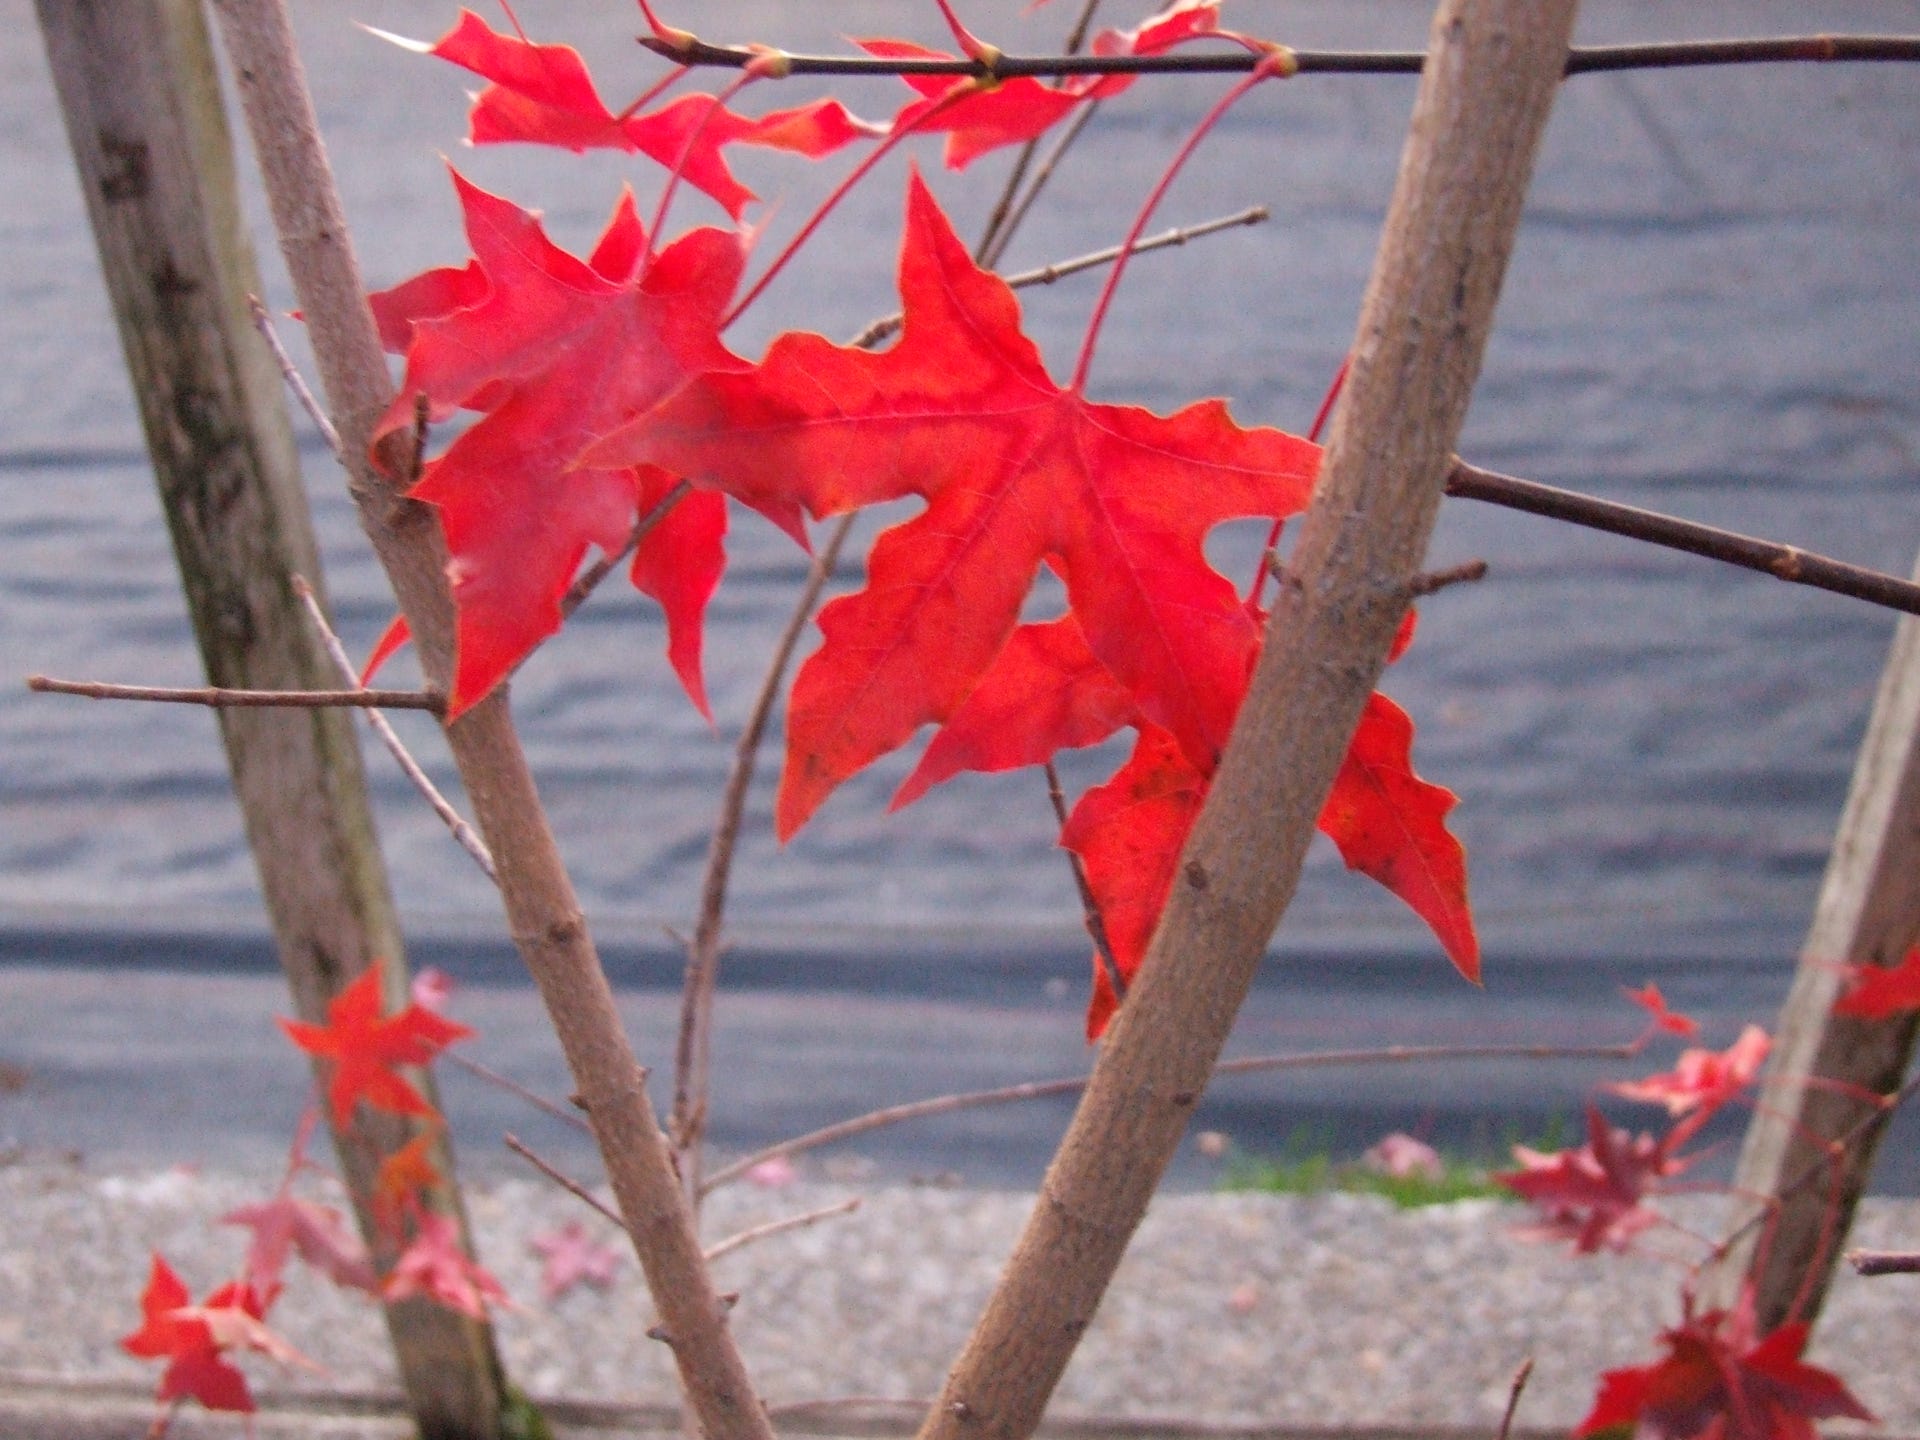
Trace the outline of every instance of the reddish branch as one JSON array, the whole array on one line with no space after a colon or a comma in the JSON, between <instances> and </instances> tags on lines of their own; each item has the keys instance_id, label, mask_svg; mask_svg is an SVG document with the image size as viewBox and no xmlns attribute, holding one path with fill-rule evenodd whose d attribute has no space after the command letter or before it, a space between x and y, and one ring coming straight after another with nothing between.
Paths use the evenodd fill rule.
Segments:
<instances>
[{"instance_id":1,"label":"reddish branch","mask_svg":"<svg viewBox=\"0 0 1920 1440\"><path fill-rule=\"evenodd\" d=\"M1897 1252L1854 1250L1845 1257L1859 1275L1870 1277L1891 1274L1909 1274L1920 1273L1920 1252Z\"/></svg>"}]
</instances>

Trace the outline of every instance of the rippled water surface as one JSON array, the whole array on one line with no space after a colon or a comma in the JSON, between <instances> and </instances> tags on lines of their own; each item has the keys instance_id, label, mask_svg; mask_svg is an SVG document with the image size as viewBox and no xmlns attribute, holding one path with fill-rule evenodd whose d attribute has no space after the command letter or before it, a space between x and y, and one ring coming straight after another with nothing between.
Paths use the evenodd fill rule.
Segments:
<instances>
[{"instance_id":1,"label":"rippled water surface","mask_svg":"<svg viewBox=\"0 0 1920 1440\"><path fill-rule=\"evenodd\" d=\"M1486 465L1907 573L1920 533L1920 72L1911 67L1802 67L1584 77L1567 84L1551 130L1462 450ZM1432 553L1436 565L1484 556L1493 577L1427 604L1418 643L1385 685L1417 718L1419 768L1455 791L1494 980L1570 954L1784 961L1803 932L1893 620L1863 605L1522 516L1452 501ZM166 539L28 5L0 0L12 43L0 68L0 670L186 684L198 678ZM1226 393L1241 420L1303 428L1348 339L1414 89L1409 79L1305 78L1265 88L1232 114L1164 205L1167 224L1264 203L1273 222L1138 263L1098 354L1095 395L1166 407ZM656 613L630 592L600 598L515 686L528 743L589 910L603 932L637 937L688 919L729 748L805 563L790 543L743 518L708 638L715 733L673 688ZM256 926L252 873L207 715L28 696L0 687L0 927ZM858 778L783 852L770 839L771 764L756 789L734 906L748 932L832 934L875 954L903 931L1072 950L1077 906L1035 775L963 780L898 816L884 808L911 755ZM642 163L461 147L463 76L362 34L349 19L430 35L452 12L393 0L307 0L298 6L325 125L372 283L464 256L441 151L483 184L544 209L567 244L590 239L626 178L651 197L658 175ZM1141 85L1102 113L1007 260L1018 268L1112 242L1218 81ZM846 334L889 307L902 167L893 163L860 190L734 340L749 352L776 326ZM381 759L371 765L394 882L417 928L446 932L491 916L488 890ZM1345 877L1331 851L1318 852L1282 938L1327 953L1430 952L1436 984L1445 964L1390 897ZM1589 4L1588 39L1885 27L1890 6L1739 1L1713 5ZM837 44L826 28L937 37L929 5L707 5L702 25L801 47ZM323 453L305 449L340 624L363 650L390 608ZM1427 6L1243 3L1244 24L1300 44L1416 44ZM570 39L594 58L610 97L638 91L648 74L626 6L578 3L526 7L539 38ZM1067 369L1096 288L1085 278L1028 294L1028 322L1058 372ZM772 204L764 255L809 212L829 172L764 158L741 166ZM933 181L966 230L976 228L1005 168L1000 158ZM974 4L1014 39L1065 18ZM1214 554L1234 574L1250 573L1253 538L1224 532ZM898 98L871 81L843 92L871 114ZM1083 785L1118 761L1106 750L1069 767ZM289 303L276 263L267 264L270 298ZM695 196L675 218L714 218Z\"/></svg>"}]
</instances>

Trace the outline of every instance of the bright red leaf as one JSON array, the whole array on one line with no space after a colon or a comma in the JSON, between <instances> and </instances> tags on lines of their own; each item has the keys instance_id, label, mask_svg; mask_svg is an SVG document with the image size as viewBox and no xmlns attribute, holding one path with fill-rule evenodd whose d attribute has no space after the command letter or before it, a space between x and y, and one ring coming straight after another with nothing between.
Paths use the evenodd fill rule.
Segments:
<instances>
[{"instance_id":1,"label":"bright red leaf","mask_svg":"<svg viewBox=\"0 0 1920 1440\"><path fill-rule=\"evenodd\" d=\"M138 1358L166 1360L167 1366L156 1389L156 1399L163 1403L192 1398L211 1410L251 1413L256 1407L244 1375L224 1358L229 1349L253 1349L283 1360L299 1360L297 1353L266 1329L261 1320L269 1302L247 1285L229 1284L214 1291L201 1305L195 1306L183 1281L156 1251L152 1257L150 1277L141 1300L143 1324L119 1342L122 1348Z\"/></svg>"},{"instance_id":2,"label":"bright red leaf","mask_svg":"<svg viewBox=\"0 0 1920 1440\"><path fill-rule=\"evenodd\" d=\"M373 965L329 1003L327 1025L319 1026L282 1018L279 1023L299 1048L333 1063L329 1095L336 1124L349 1125L356 1100L363 1100L375 1109L402 1114L433 1115L433 1108L395 1067L425 1065L449 1044L472 1035L469 1028L411 1004L393 1016L384 1015L379 964Z\"/></svg>"},{"instance_id":3,"label":"bright red leaf","mask_svg":"<svg viewBox=\"0 0 1920 1440\"><path fill-rule=\"evenodd\" d=\"M1062 844L1080 855L1103 916L1121 977L1132 978L1170 890L1174 867L1208 784L1158 727L1146 723L1131 698L1093 654L1071 615L1047 624L1020 626L959 709L947 720L893 801L895 809L963 770L997 771L1042 763L1060 749L1096 744L1128 724L1143 729L1133 757L1111 781L1084 796L1062 836ZM1411 723L1393 702L1375 694L1367 706L1319 822L1350 866L1378 880L1427 920L1462 973L1477 977L1479 954L1468 903L1464 851L1444 825L1454 794L1418 778L1411 769ZM1114 997L1098 964L1090 1035L1101 1034ZM1137 793L1143 784L1159 798L1146 805ZM1410 639L1413 626L1406 622L1398 633Z\"/></svg>"},{"instance_id":4,"label":"bright red leaf","mask_svg":"<svg viewBox=\"0 0 1920 1440\"><path fill-rule=\"evenodd\" d=\"M1611 1371L1603 1375L1594 1406L1575 1432L1575 1436L1645 1436L1660 1440L1686 1440L1698 1436L1719 1440L1815 1440L1814 1420L1836 1418L1877 1421L1837 1375L1801 1361L1809 1332L1805 1323L1785 1324L1764 1337L1758 1336L1750 1285L1732 1309L1687 1316L1660 1338L1668 1354L1655 1364Z\"/></svg>"},{"instance_id":5,"label":"bright red leaf","mask_svg":"<svg viewBox=\"0 0 1920 1440\"><path fill-rule=\"evenodd\" d=\"M842 780L959 707L1008 640L1040 563L1058 570L1089 647L1149 721L1171 731L1196 765L1210 768L1227 736L1256 632L1231 583L1206 565L1201 544L1211 527L1234 516L1290 514L1304 507L1318 462L1318 448L1276 430L1237 427L1221 401L1204 401L1166 418L1132 407L1096 404L1054 383L1019 325L1019 306L1003 280L977 268L917 174L912 180L899 278L907 317L899 343L881 354L840 347L814 335L783 335L753 374L712 373L584 457L587 464L651 462L756 503L798 492L816 517L915 494L929 502L922 515L881 535L869 558L867 588L822 609L823 646L798 673L789 710L789 756L776 812L780 835L790 836Z\"/></svg>"},{"instance_id":6,"label":"bright red leaf","mask_svg":"<svg viewBox=\"0 0 1920 1440\"><path fill-rule=\"evenodd\" d=\"M1612 1126L1594 1106L1587 1107L1588 1140L1586 1144L1545 1155L1520 1145L1513 1148L1520 1169L1497 1174L1492 1178L1539 1209L1541 1220L1521 1232L1528 1238L1569 1242L1577 1253L1629 1249L1636 1235L1658 1222L1658 1215L1642 1203L1656 1183L1683 1170L1688 1162L1674 1154L1672 1137L1660 1141L1644 1133L1636 1136Z\"/></svg>"},{"instance_id":7,"label":"bright red leaf","mask_svg":"<svg viewBox=\"0 0 1920 1440\"><path fill-rule=\"evenodd\" d=\"M759 144L815 158L886 130L850 115L837 101L828 100L754 119L733 113L708 94L686 95L648 114L616 115L602 102L579 52L563 44L537 44L492 30L480 17L464 9L453 29L431 46L379 31L373 32L406 48L445 60L492 82L474 98L468 139L475 144L525 142L573 150L611 149L644 154L669 169L678 166L687 181L719 202L736 221L755 196L732 175L721 153L727 144Z\"/></svg>"},{"instance_id":8,"label":"bright red leaf","mask_svg":"<svg viewBox=\"0 0 1920 1440\"><path fill-rule=\"evenodd\" d=\"M1833 1007L1836 1014L1868 1019L1883 1019L1895 1014L1920 1007L1920 947L1916 947L1896 966L1861 965L1849 967L1851 985L1847 992Z\"/></svg>"},{"instance_id":9,"label":"bright red leaf","mask_svg":"<svg viewBox=\"0 0 1920 1440\"><path fill-rule=\"evenodd\" d=\"M650 467L576 467L581 450L617 421L630 423L699 372L744 367L718 340L718 325L744 265L745 244L735 235L709 227L684 236L651 260L629 194L617 208L591 258L583 261L551 243L535 216L455 175L476 268L485 281L484 298L447 311L423 308L478 292L472 279L418 280L373 298L384 334L411 337L401 394L379 425L379 437L412 424L413 396L424 394L438 419L466 407L485 413L426 469L413 495L438 507L448 543L458 622L451 712L456 715L485 695L561 623L561 602L589 548L616 553L639 518L674 482ZM654 527L635 559L634 582L666 604L673 661L696 704L706 713L699 663L701 617L723 564L724 503L711 495ZM797 509L769 500L769 516L798 534Z\"/></svg>"}]
</instances>

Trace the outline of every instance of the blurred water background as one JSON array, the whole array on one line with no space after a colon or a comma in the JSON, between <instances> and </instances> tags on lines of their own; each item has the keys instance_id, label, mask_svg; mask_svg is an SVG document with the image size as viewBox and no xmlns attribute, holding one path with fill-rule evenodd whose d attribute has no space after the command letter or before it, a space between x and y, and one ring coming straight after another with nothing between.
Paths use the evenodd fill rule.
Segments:
<instances>
[{"instance_id":1,"label":"blurred water background","mask_svg":"<svg viewBox=\"0 0 1920 1440\"><path fill-rule=\"evenodd\" d=\"M1487 559L1492 578L1427 603L1417 644L1383 686L1416 717L1419 770L1455 790L1487 961L1485 992L1462 985L1417 920L1318 848L1235 1047L1612 1038L1634 1028L1616 987L1650 977L1705 1013L1722 1045L1746 1018L1770 1024L1805 927L1894 620L1861 604L1513 513L1450 501L1431 560ZM248 1135L244 1085L218 1083L246 1014L276 1005L266 931L212 720L203 712L27 696L24 673L190 685L200 679L133 407L29 5L0 0L0 256L0 795L0 1056L26 1079L0 1098L0 1136L121 1153ZM1461 451L1476 463L1907 574L1920 537L1920 72L1902 66L1779 66L1580 77L1563 90ZM783 851L769 825L775 755L757 784L734 888L736 1032L717 1121L736 1146L872 1103L1085 1065L1078 1029L1088 963L1042 780L1032 773L957 781L898 816L885 810L912 752L857 778ZM1410 78L1306 78L1263 88L1229 117L1167 199L1154 228L1266 204L1273 221L1137 263L1100 346L1094 396L1166 408L1227 394L1240 421L1304 428L1349 338L1414 90ZM746 516L708 626L709 730L672 684L657 611L612 585L515 682L522 729L587 909L644 1029L658 1027L679 963L662 927L688 925L733 738L806 564L791 544ZM650 198L659 180L646 161L462 146L465 74L368 37L352 21L433 39L454 12L399 0L304 0L297 10L319 107L371 285L465 257L444 162L545 215L557 239L584 249L628 180ZM1293 1127L1362 1144L1388 1126L1483 1143L1573 1113L1598 1070L1561 1064L1226 1086L1203 1121L1270 1149ZM369 756L385 850L416 953L463 976L530 1071L559 1086L550 1053L518 1030L529 994L500 938L492 892L380 755ZM1004 262L1013 270L1110 244L1221 81L1144 83L1100 114ZM731 339L746 353L794 325L845 337L890 308L903 161L864 185ZM1594 1L1581 21L1586 41L1886 29L1884 3ZM795 7L761 0L698 7L704 32L836 49L836 32L942 40L933 6L888 0ZM874 1146L882 1164L1028 1182L1064 1112L1037 1108ZM1299 46L1418 46L1430 7L1421 0L1241 0L1238 24ZM338 624L363 652L391 610L330 461L299 421ZM524 5L531 33L581 47L616 106L654 73L628 6L578 2ZM765 205L769 256L844 167L737 154ZM1026 292L1028 324L1059 372L1070 365L1098 278ZM1008 49L1048 47L1069 9L974 3L965 11ZM1008 160L933 179L966 234L979 229ZM1213 544L1223 570L1250 575L1259 537L1228 527ZM270 305L292 304L250 184ZM897 82L841 86L856 111L887 114ZM1066 765L1073 787L1096 782L1120 759L1111 747ZM1912 1145L1891 1147L1883 1185L1920 1186ZM717 218L703 198L683 192L676 224ZM453 783L425 728L410 727L430 770Z\"/></svg>"}]
</instances>

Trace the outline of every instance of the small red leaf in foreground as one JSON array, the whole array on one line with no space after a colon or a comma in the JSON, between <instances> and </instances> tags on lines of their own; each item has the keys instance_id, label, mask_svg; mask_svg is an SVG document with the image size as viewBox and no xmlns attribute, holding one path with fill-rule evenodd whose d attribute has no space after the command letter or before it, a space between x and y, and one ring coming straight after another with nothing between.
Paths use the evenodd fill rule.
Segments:
<instances>
[{"instance_id":1,"label":"small red leaf in foreground","mask_svg":"<svg viewBox=\"0 0 1920 1440\"><path fill-rule=\"evenodd\" d=\"M1569 1242L1577 1253L1592 1253L1605 1248L1625 1252L1638 1234L1658 1222L1658 1215L1641 1203L1655 1183L1684 1169L1687 1163L1673 1154L1671 1138L1661 1142L1644 1133L1634 1136L1610 1125L1596 1107L1587 1107L1588 1143L1547 1155L1519 1145L1513 1150L1521 1169L1497 1174L1492 1178L1538 1208L1542 1220L1520 1231L1526 1238Z\"/></svg>"},{"instance_id":2,"label":"small red leaf in foreground","mask_svg":"<svg viewBox=\"0 0 1920 1440\"><path fill-rule=\"evenodd\" d=\"M262 1350L285 1359L295 1354L259 1323L267 1305L249 1286L227 1285L215 1291L202 1306L193 1306L185 1284L157 1252L152 1257L150 1277L142 1298L143 1325L118 1343L135 1357L168 1361L155 1394L161 1402L192 1398L211 1410L250 1413L256 1408L245 1377L222 1356L235 1345Z\"/></svg>"},{"instance_id":3,"label":"small red leaf in foreground","mask_svg":"<svg viewBox=\"0 0 1920 1440\"><path fill-rule=\"evenodd\" d=\"M1723 1106L1740 1095L1755 1079L1770 1049L1770 1038L1760 1026L1750 1024L1724 1053L1692 1048L1683 1051L1672 1070L1636 1081L1614 1082L1605 1087L1613 1093L1632 1100L1665 1106L1670 1115L1688 1117L1674 1132L1676 1144L1699 1130Z\"/></svg>"},{"instance_id":4,"label":"small red leaf in foreground","mask_svg":"<svg viewBox=\"0 0 1920 1440\"><path fill-rule=\"evenodd\" d=\"M325 1027L282 1018L279 1023L296 1045L309 1053L334 1062L329 1094L336 1124L349 1125L356 1100L363 1100L375 1109L401 1114L432 1115L435 1110L394 1067L425 1065L452 1042L471 1036L472 1030L411 1004L390 1018L383 1014L380 966L376 963L330 1002Z\"/></svg>"},{"instance_id":5,"label":"small red leaf in foreground","mask_svg":"<svg viewBox=\"0 0 1920 1440\"><path fill-rule=\"evenodd\" d=\"M1849 967L1851 985L1848 991L1834 1006L1834 1013L1863 1019L1883 1019L1900 1012L1920 1007L1920 946L1906 955L1899 965L1891 967L1863 965Z\"/></svg>"},{"instance_id":6,"label":"small red leaf in foreground","mask_svg":"<svg viewBox=\"0 0 1920 1440\"><path fill-rule=\"evenodd\" d=\"M1668 1354L1655 1364L1611 1371L1603 1375L1594 1407L1574 1432L1577 1437L1634 1435L1679 1440L1702 1435L1717 1440L1815 1440L1814 1420L1843 1417L1872 1423L1877 1420L1834 1373L1801 1362L1809 1327L1798 1323L1784 1325L1764 1337L1758 1337L1750 1285L1732 1310L1690 1315L1660 1338Z\"/></svg>"},{"instance_id":7,"label":"small red leaf in foreground","mask_svg":"<svg viewBox=\"0 0 1920 1440\"><path fill-rule=\"evenodd\" d=\"M578 1284L584 1283L602 1289L610 1285L620 1258L620 1252L593 1240L582 1222L573 1220L558 1228L530 1236L528 1243L544 1260L541 1282L542 1297L550 1303Z\"/></svg>"},{"instance_id":8,"label":"small red leaf in foreground","mask_svg":"<svg viewBox=\"0 0 1920 1440\"><path fill-rule=\"evenodd\" d=\"M419 1213L417 1236L399 1258L385 1285L385 1297L391 1301L420 1295L477 1320L485 1320L487 1304L507 1303L508 1297L496 1279L464 1251L457 1226L450 1218L430 1212Z\"/></svg>"},{"instance_id":9,"label":"small red leaf in foreground","mask_svg":"<svg viewBox=\"0 0 1920 1440\"><path fill-rule=\"evenodd\" d=\"M1651 1017L1649 1023L1652 1030L1663 1031L1685 1037L1692 1037L1698 1033L1698 1024L1692 1018L1669 1009L1662 993L1656 985L1650 983L1639 990L1623 989L1627 998L1648 1011Z\"/></svg>"}]
</instances>

